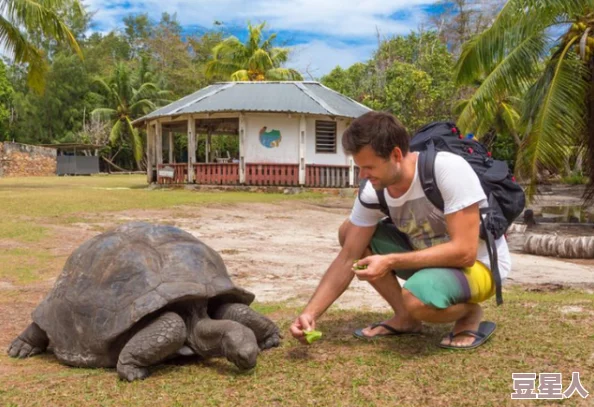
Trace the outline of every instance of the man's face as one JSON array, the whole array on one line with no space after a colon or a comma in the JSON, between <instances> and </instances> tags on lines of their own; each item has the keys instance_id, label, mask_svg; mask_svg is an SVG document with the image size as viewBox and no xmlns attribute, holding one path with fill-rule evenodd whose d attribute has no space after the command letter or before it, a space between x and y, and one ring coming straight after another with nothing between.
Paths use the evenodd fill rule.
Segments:
<instances>
[{"instance_id":1,"label":"man's face","mask_svg":"<svg viewBox=\"0 0 594 407\"><path fill-rule=\"evenodd\" d=\"M368 179L371 183L374 189L379 190L387 187L398 182L402 177L402 152L398 147L394 148L388 160L378 156L370 146L364 146L358 153L353 155L353 159L360 169L359 177Z\"/></svg>"}]
</instances>

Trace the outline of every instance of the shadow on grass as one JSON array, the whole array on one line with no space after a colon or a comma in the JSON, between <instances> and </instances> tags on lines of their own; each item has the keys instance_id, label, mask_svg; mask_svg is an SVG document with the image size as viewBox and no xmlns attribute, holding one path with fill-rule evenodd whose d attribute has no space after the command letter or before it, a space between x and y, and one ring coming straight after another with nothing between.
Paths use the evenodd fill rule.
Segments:
<instances>
[{"instance_id":1,"label":"shadow on grass","mask_svg":"<svg viewBox=\"0 0 594 407\"><path fill-rule=\"evenodd\" d=\"M374 322L386 320L391 315L374 312L366 312L353 314L343 317L336 317L336 310L328 319L318 322L316 329L324 331L322 341L308 345L303 345L289 335L285 336L286 355L289 360L300 361L312 360L312 355L316 352L316 344L322 344L326 349L330 346L336 349L337 353L348 353L367 349L365 352L381 354L387 352L392 352L404 359L409 359L429 357L444 351L436 345L451 329L451 325L424 325L422 333L417 335L390 336L373 339L363 339L354 337L353 332L357 329L367 326Z\"/></svg>"}]
</instances>

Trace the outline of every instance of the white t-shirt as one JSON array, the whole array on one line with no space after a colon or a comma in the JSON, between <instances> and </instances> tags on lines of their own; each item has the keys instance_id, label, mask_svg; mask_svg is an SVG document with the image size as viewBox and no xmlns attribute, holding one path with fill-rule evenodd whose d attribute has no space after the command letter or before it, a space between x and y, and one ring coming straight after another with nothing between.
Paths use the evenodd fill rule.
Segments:
<instances>
[{"instance_id":1,"label":"white t-shirt","mask_svg":"<svg viewBox=\"0 0 594 407\"><path fill-rule=\"evenodd\" d=\"M407 234L414 249L422 249L449 241L445 216L463 209L478 202L480 208L488 206L486 196L482 188L478 177L468 162L458 155L446 152L437 152L434 169L437 186L444 200L444 212L442 212L429 201L424 192L418 174L418 159L413 181L409 189L400 198L394 198L384 189L385 198L389 208L391 218L399 230ZM349 219L354 225L364 227L375 226L384 215L381 211L364 207L357 196ZM502 280L507 277L511 269L511 258L505 237L500 237L496 242L500 275ZM368 181L360 195L363 202L370 204L379 204L377 194ZM476 259L490 268L490 262L486 242L480 239Z\"/></svg>"}]
</instances>

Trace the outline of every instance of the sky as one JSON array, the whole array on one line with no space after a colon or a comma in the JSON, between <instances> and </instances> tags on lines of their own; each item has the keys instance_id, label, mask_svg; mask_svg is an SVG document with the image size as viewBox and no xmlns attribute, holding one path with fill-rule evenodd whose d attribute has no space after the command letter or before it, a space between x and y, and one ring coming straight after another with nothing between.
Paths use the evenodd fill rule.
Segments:
<instances>
[{"instance_id":1,"label":"sky","mask_svg":"<svg viewBox=\"0 0 594 407\"><path fill-rule=\"evenodd\" d=\"M176 16L186 34L199 33L212 28L215 21L221 22L224 32L245 40L247 21L256 24L266 21L269 32L278 33L278 45L289 47L291 51L291 58L287 65L300 71L306 79L319 78L329 72L338 65L345 68L357 62L363 62L371 58L372 52L377 48L378 34L383 38L407 33L427 25L428 15L440 11L433 0L252 0L84 0L87 10L94 13L92 31L105 33L115 29L122 29L124 17L130 14L147 13L152 20L159 21L163 11Z\"/></svg>"}]
</instances>

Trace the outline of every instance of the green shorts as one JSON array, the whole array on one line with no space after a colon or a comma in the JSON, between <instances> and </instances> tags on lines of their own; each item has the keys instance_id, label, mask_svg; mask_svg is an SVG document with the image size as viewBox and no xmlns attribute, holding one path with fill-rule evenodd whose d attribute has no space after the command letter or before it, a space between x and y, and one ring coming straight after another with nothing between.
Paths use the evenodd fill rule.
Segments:
<instances>
[{"instance_id":1,"label":"green shorts","mask_svg":"<svg viewBox=\"0 0 594 407\"><path fill-rule=\"evenodd\" d=\"M394 270L395 274L400 278L406 280L403 288L410 292L425 304L441 309L447 308L452 305L460 303L480 303L495 295L495 285L490 270L482 263L477 261L473 266L461 269L455 268L428 268L417 270ZM405 235L401 232L391 223L381 221L378 225L370 244L371 251L375 254L403 253L413 250Z\"/></svg>"}]
</instances>

